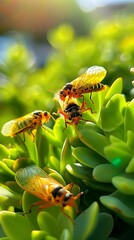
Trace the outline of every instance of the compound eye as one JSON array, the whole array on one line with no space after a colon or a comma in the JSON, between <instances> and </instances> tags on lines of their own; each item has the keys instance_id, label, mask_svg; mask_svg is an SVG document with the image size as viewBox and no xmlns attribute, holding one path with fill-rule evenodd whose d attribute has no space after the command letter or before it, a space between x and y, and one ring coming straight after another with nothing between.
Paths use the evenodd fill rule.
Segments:
<instances>
[{"instance_id":1,"label":"compound eye","mask_svg":"<svg viewBox=\"0 0 134 240\"><path fill-rule=\"evenodd\" d=\"M64 97L66 97L66 93L64 91L60 91L60 95Z\"/></svg>"},{"instance_id":2,"label":"compound eye","mask_svg":"<svg viewBox=\"0 0 134 240\"><path fill-rule=\"evenodd\" d=\"M44 111L44 116L48 116L48 112L46 111Z\"/></svg>"}]
</instances>

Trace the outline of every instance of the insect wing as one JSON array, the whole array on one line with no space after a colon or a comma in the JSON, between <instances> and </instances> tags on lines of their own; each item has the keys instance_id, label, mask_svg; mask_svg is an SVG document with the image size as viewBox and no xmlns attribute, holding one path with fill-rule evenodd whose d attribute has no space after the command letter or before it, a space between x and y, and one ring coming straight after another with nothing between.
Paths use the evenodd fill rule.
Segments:
<instances>
[{"instance_id":1,"label":"insect wing","mask_svg":"<svg viewBox=\"0 0 134 240\"><path fill-rule=\"evenodd\" d=\"M24 130L30 126L32 121L33 121L33 117L32 114L28 114L22 117L18 118L17 118L8 122L3 125L1 132L4 136L13 136L21 131L26 131Z\"/></svg>"},{"instance_id":2,"label":"insect wing","mask_svg":"<svg viewBox=\"0 0 134 240\"><path fill-rule=\"evenodd\" d=\"M60 185L57 181L50 177L48 174L38 167L34 165L24 168L20 169L16 172L16 177L15 175L16 181L20 187L32 194L46 201L48 201L48 197L50 196L52 190L56 187ZM49 192L48 190L49 188Z\"/></svg>"},{"instance_id":3,"label":"insect wing","mask_svg":"<svg viewBox=\"0 0 134 240\"><path fill-rule=\"evenodd\" d=\"M14 134L18 132L19 128L18 130L17 120L12 120L8 122L3 125L1 132L4 136L14 136Z\"/></svg>"},{"instance_id":4,"label":"insect wing","mask_svg":"<svg viewBox=\"0 0 134 240\"><path fill-rule=\"evenodd\" d=\"M74 88L78 89L78 88L86 86L94 85L101 82L104 78L106 76L106 72L105 68L104 68L100 66L93 66L89 68L88 68L86 72L71 82L73 84Z\"/></svg>"}]
</instances>

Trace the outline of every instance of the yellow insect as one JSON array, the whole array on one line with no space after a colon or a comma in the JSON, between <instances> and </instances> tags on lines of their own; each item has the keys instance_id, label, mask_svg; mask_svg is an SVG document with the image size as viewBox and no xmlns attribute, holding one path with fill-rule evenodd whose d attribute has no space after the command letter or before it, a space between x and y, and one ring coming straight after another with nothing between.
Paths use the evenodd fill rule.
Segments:
<instances>
[{"instance_id":1,"label":"yellow insect","mask_svg":"<svg viewBox=\"0 0 134 240\"><path fill-rule=\"evenodd\" d=\"M61 106L61 107L62 108L57 111L64 116L65 122L65 127L64 131L67 127L67 124L73 125L77 125L78 124L80 120L88 121L89 120L85 120L82 116L82 113L88 110L90 110L92 113L92 109L90 108L85 108L86 103L84 102L80 107L78 104L76 100L77 99L71 98L69 99L68 99L64 102L62 102L59 98L59 102Z\"/></svg>"},{"instance_id":2,"label":"yellow insect","mask_svg":"<svg viewBox=\"0 0 134 240\"><path fill-rule=\"evenodd\" d=\"M65 186L65 187L47 174L47 173L40 168L35 165L31 165L24 168L19 169L16 173L15 178L19 186L28 192L43 200L39 202L33 203L30 209L30 211L33 206L40 205L39 209L47 208L53 205L60 205L63 213L69 218L70 218L64 211L64 207L68 206L72 206L75 207L76 211L79 212L77 206L75 202L83 193L83 192L78 193L75 197L68 189L72 189L73 185L73 183L71 183Z\"/></svg>"},{"instance_id":3,"label":"yellow insect","mask_svg":"<svg viewBox=\"0 0 134 240\"><path fill-rule=\"evenodd\" d=\"M71 82L66 84L63 88L59 93L59 96L62 101L66 101L65 100L68 95L70 99L71 97L76 98L82 97L84 103L84 98L83 94L95 92L103 90L105 88L103 84L100 83L104 78L106 75L106 71L104 67L98 66L93 66L89 68L88 68L86 72ZM91 100L91 96L90 94L90 98Z\"/></svg>"},{"instance_id":4,"label":"yellow insect","mask_svg":"<svg viewBox=\"0 0 134 240\"><path fill-rule=\"evenodd\" d=\"M3 126L1 132L4 136L9 136L13 137L17 135L18 134L23 133L29 130L31 130L30 131L32 135L32 130L36 129L40 126L41 126L45 123L47 123L52 116L46 111L37 110L33 112L16 119L6 122Z\"/></svg>"}]
</instances>

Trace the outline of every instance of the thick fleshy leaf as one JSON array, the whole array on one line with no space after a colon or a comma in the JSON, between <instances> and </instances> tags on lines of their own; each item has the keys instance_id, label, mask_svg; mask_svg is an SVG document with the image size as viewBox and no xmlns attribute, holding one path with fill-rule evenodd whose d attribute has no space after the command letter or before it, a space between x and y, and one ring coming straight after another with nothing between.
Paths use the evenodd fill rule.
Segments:
<instances>
[{"instance_id":1,"label":"thick fleshy leaf","mask_svg":"<svg viewBox=\"0 0 134 240\"><path fill-rule=\"evenodd\" d=\"M58 239L52 236L49 235L45 237L45 240L58 240Z\"/></svg>"},{"instance_id":2,"label":"thick fleshy leaf","mask_svg":"<svg viewBox=\"0 0 134 240\"><path fill-rule=\"evenodd\" d=\"M50 235L56 238L59 238L60 234L59 229L59 227L55 218L47 212L45 210L44 212L40 212L38 215L37 219L39 226L41 230L44 230L50 234L48 235Z\"/></svg>"},{"instance_id":3,"label":"thick fleshy leaf","mask_svg":"<svg viewBox=\"0 0 134 240\"><path fill-rule=\"evenodd\" d=\"M128 147L132 152L133 154L134 152L134 132L133 132L129 130L127 132L127 140L126 144Z\"/></svg>"},{"instance_id":4,"label":"thick fleshy leaf","mask_svg":"<svg viewBox=\"0 0 134 240\"><path fill-rule=\"evenodd\" d=\"M132 102L129 102L126 108L125 115L124 124L126 132L129 130L130 131L134 132L134 123L133 125L134 119L134 110L133 112L134 106L134 100L130 101Z\"/></svg>"},{"instance_id":5,"label":"thick fleshy leaf","mask_svg":"<svg viewBox=\"0 0 134 240\"><path fill-rule=\"evenodd\" d=\"M7 149L4 145L0 144L0 160L2 160L4 158L9 158L10 154L10 150L9 152L8 147Z\"/></svg>"},{"instance_id":6,"label":"thick fleshy leaf","mask_svg":"<svg viewBox=\"0 0 134 240\"><path fill-rule=\"evenodd\" d=\"M44 240L47 235L49 235L48 232L41 230L34 230L33 232L32 230L31 236L32 240Z\"/></svg>"},{"instance_id":7,"label":"thick fleshy leaf","mask_svg":"<svg viewBox=\"0 0 134 240\"><path fill-rule=\"evenodd\" d=\"M128 195L134 195L134 175L131 175L130 178L128 174L128 176L124 176L120 175L122 176L117 176L113 177L112 182L115 187L121 192Z\"/></svg>"},{"instance_id":8,"label":"thick fleshy leaf","mask_svg":"<svg viewBox=\"0 0 134 240\"><path fill-rule=\"evenodd\" d=\"M72 240L72 236L69 231L68 229L64 229L61 235L60 240Z\"/></svg>"},{"instance_id":9,"label":"thick fleshy leaf","mask_svg":"<svg viewBox=\"0 0 134 240\"><path fill-rule=\"evenodd\" d=\"M94 179L100 182L107 182L107 183L112 181L112 178L120 173L121 171L120 169L116 167L111 164L101 164L97 166L96 166L93 171L93 175Z\"/></svg>"},{"instance_id":10,"label":"thick fleshy leaf","mask_svg":"<svg viewBox=\"0 0 134 240\"><path fill-rule=\"evenodd\" d=\"M75 135L74 127L68 124L66 127L65 122L65 121L62 117L57 119L53 129L54 135L57 140L58 140L62 143L64 142L66 138L70 138L69 139Z\"/></svg>"},{"instance_id":11,"label":"thick fleshy leaf","mask_svg":"<svg viewBox=\"0 0 134 240\"><path fill-rule=\"evenodd\" d=\"M88 180L90 175L91 175L91 170L89 168L78 163L73 163L75 164L68 164L66 167L66 168L70 174L72 174L74 176L83 180Z\"/></svg>"},{"instance_id":12,"label":"thick fleshy leaf","mask_svg":"<svg viewBox=\"0 0 134 240\"><path fill-rule=\"evenodd\" d=\"M10 237L11 240L25 240L23 239L31 240L31 233L33 229L31 226L31 225L27 219L23 216L22 215L11 212L3 211L0 215L0 220L3 228L8 237Z\"/></svg>"},{"instance_id":13,"label":"thick fleshy leaf","mask_svg":"<svg viewBox=\"0 0 134 240\"><path fill-rule=\"evenodd\" d=\"M124 119L123 116L123 112L126 106L126 102L124 96L119 94L115 94L107 103L106 106L102 108L101 114L100 117L101 125L104 130L109 132L114 130L122 124Z\"/></svg>"},{"instance_id":14,"label":"thick fleshy leaf","mask_svg":"<svg viewBox=\"0 0 134 240\"><path fill-rule=\"evenodd\" d=\"M6 185L0 184L0 200L1 204L2 204L6 206L19 206L20 202L21 195L16 193L17 192L13 192L10 188L9 189Z\"/></svg>"},{"instance_id":15,"label":"thick fleshy leaf","mask_svg":"<svg viewBox=\"0 0 134 240\"><path fill-rule=\"evenodd\" d=\"M49 143L45 136L41 134L38 133L38 138L36 138L36 142L38 143L36 143L38 154L38 162L36 164L40 167L42 168L47 164L49 156Z\"/></svg>"},{"instance_id":16,"label":"thick fleshy leaf","mask_svg":"<svg viewBox=\"0 0 134 240\"><path fill-rule=\"evenodd\" d=\"M82 147L78 147L74 149L72 153L73 155L80 163L89 167L92 168L96 167L97 165L102 163L105 162L105 159L98 154L92 150L88 148Z\"/></svg>"},{"instance_id":17,"label":"thick fleshy leaf","mask_svg":"<svg viewBox=\"0 0 134 240\"><path fill-rule=\"evenodd\" d=\"M9 176L7 177L14 179L15 174L4 162L0 161L0 172L5 174Z\"/></svg>"},{"instance_id":18,"label":"thick fleshy leaf","mask_svg":"<svg viewBox=\"0 0 134 240\"><path fill-rule=\"evenodd\" d=\"M72 155L72 151L71 146L68 139L66 139L63 146L61 154L60 165L60 172L63 177L64 175L64 179L67 181L70 181L70 179L68 175L68 173L66 169L67 164L71 164L75 162L75 160L73 156Z\"/></svg>"},{"instance_id":19,"label":"thick fleshy leaf","mask_svg":"<svg viewBox=\"0 0 134 240\"><path fill-rule=\"evenodd\" d=\"M106 137L98 132L94 131L88 127L88 129L86 129L86 126L85 128L77 130L78 135L80 139L85 145L93 150L102 156L105 157L103 150L105 146L106 147L108 145L108 141Z\"/></svg>"},{"instance_id":20,"label":"thick fleshy leaf","mask_svg":"<svg viewBox=\"0 0 134 240\"><path fill-rule=\"evenodd\" d=\"M122 218L127 222L134 225L134 196L127 195L122 193L118 191L117 191L113 193L113 194L105 196L100 197L100 201L101 201L103 205L110 209L114 212L115 212Z\"/></svg>"},{"instance_id":21,"label":"thick fleshy leaf","mask_svg":"<svg viewBox=\"0 0 134 240\"><path fill-rule=\"evenodd\" d=\"M29 153L30 159L31 159L35 162L34 163L38 165L39 163L39 159L37 147L35 140L34 138L33 142L29 136L27 139L26 137L25 144Z\"/></svg>"},{"instance_id":22,"label":"thick fleshy leaf","mask_svg":"<svg viewBox=\"0 0 134 240\"><path fill-rule=\"evenodd\" d=\"M90 238L90 240L96 240L94 239L98 240L96 239L103 240L107 240L113 228L114 223L113 219L111 215L104 212L102 213L100 213L99 216L98 222L96 227L93 233Z\"/></svg>"},{"instance_id":23,"label":"thick fleshy leaf","mask_svg":"<svg viewBox=\"0 0 134 240\"><path fill-rule=\"evenodd\" d=\"M61 234L62 232L62 235L66 234L65 235L67 234L67 236L72 236L74 227L73 216L72 217L73 213L73 209L69 207L66 209L66 213L70 215L67 215L71 217L71 218L70 220L67 216L66 217L64 213L63 215L63 212L60 213L57 220L60 231ZM66 229L67 231L67 233L64 233L64 234L63 233ZM65 212L65 209L64 210Z\"/></svg>"},{"instance_id":24,"label":"thick fleshy leaf","mask_svg":"<svg viewBox=\"0 0 134 240\"><path fill-rule=\"evenodd\" d=\"M127 166L125 170L127 174L128 173L134 173L134 156L133 156Z\"/></svg>"},{"instance_id":25,"label":"thick fleshy leaf","mask_svg":"<svg viewBox=\"0 0 134 240\"><path fill-rule=\"evenodd\" d=\"M92 205L76 218L75 222L74 231L73 240L75 240L88 239L91 235L95 229L97 224L98 219L99 209L97 202L93 202Z\"/></svg>"},{"instance_id":26,"label":"thick fleshy leaf","mask_svg":"<svg viewBox=\"0 0 134 240\"><path fill-rule=\"evenodd\" d=\"M114 143L110 145L105 147L104 150L105 155L108 161L109 161L115 166L123 170L126 168L131 158L132 157L130 152L129 152L125 149L123 147L122 143L116 143L116 141L114 145Z\"/></svg>"},{"instance_id":27,"label":"thick fleshy leaf","mask_svg":"<svg viewBox=\"0 0 134 240\"><path fill-rule=\"evenodd\" d=\"M1 161L3 162L11 169L13 169L13 165L15 161L11 159L5 158Z\"/></svg>"},{"instance_id":28,"label":"thick fleshy leaf","mask_svg":"<svg viewBox=\"0 0 134 240\"><path fill-rule=\"evenodd\" d=\"M122 82L122 78L117 78L119 79L116 79L110 87L105 97L105 101L104 104L106 104L108 100L112 98L115 94L120 94L122 91L123 83Z\"/></svg>"},{"instance_id":29,"label":"thick fleshy leaf","mask_svg":"<svg viewBox=\"0 0 134 240\"><path fill-rule=\"evenodd\" d=\"M40 129L42 134L43 135L44 135L53 146L60 147L62 146L62 142L60 142L60 141L54 134L53 130L50 128L46 126L45 125L45 129L40 128L42 129Z\"/></svg>"}]
</instances>

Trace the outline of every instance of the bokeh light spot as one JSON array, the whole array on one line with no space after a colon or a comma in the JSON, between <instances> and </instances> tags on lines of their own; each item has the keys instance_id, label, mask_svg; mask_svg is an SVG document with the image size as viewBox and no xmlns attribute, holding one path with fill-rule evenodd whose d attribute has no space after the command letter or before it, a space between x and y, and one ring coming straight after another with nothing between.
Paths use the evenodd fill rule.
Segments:
<instances>
[{"instance_id":1,"label":"bokeh light spot","mask_svg":"<svg viewBox=\"0 0 134 240\"><path fill-rule=\"evenodd\" d=\"M121 165L121 158L117 157L112 160L112 164L117 167Z\"/></svg>"}]
</instances>

